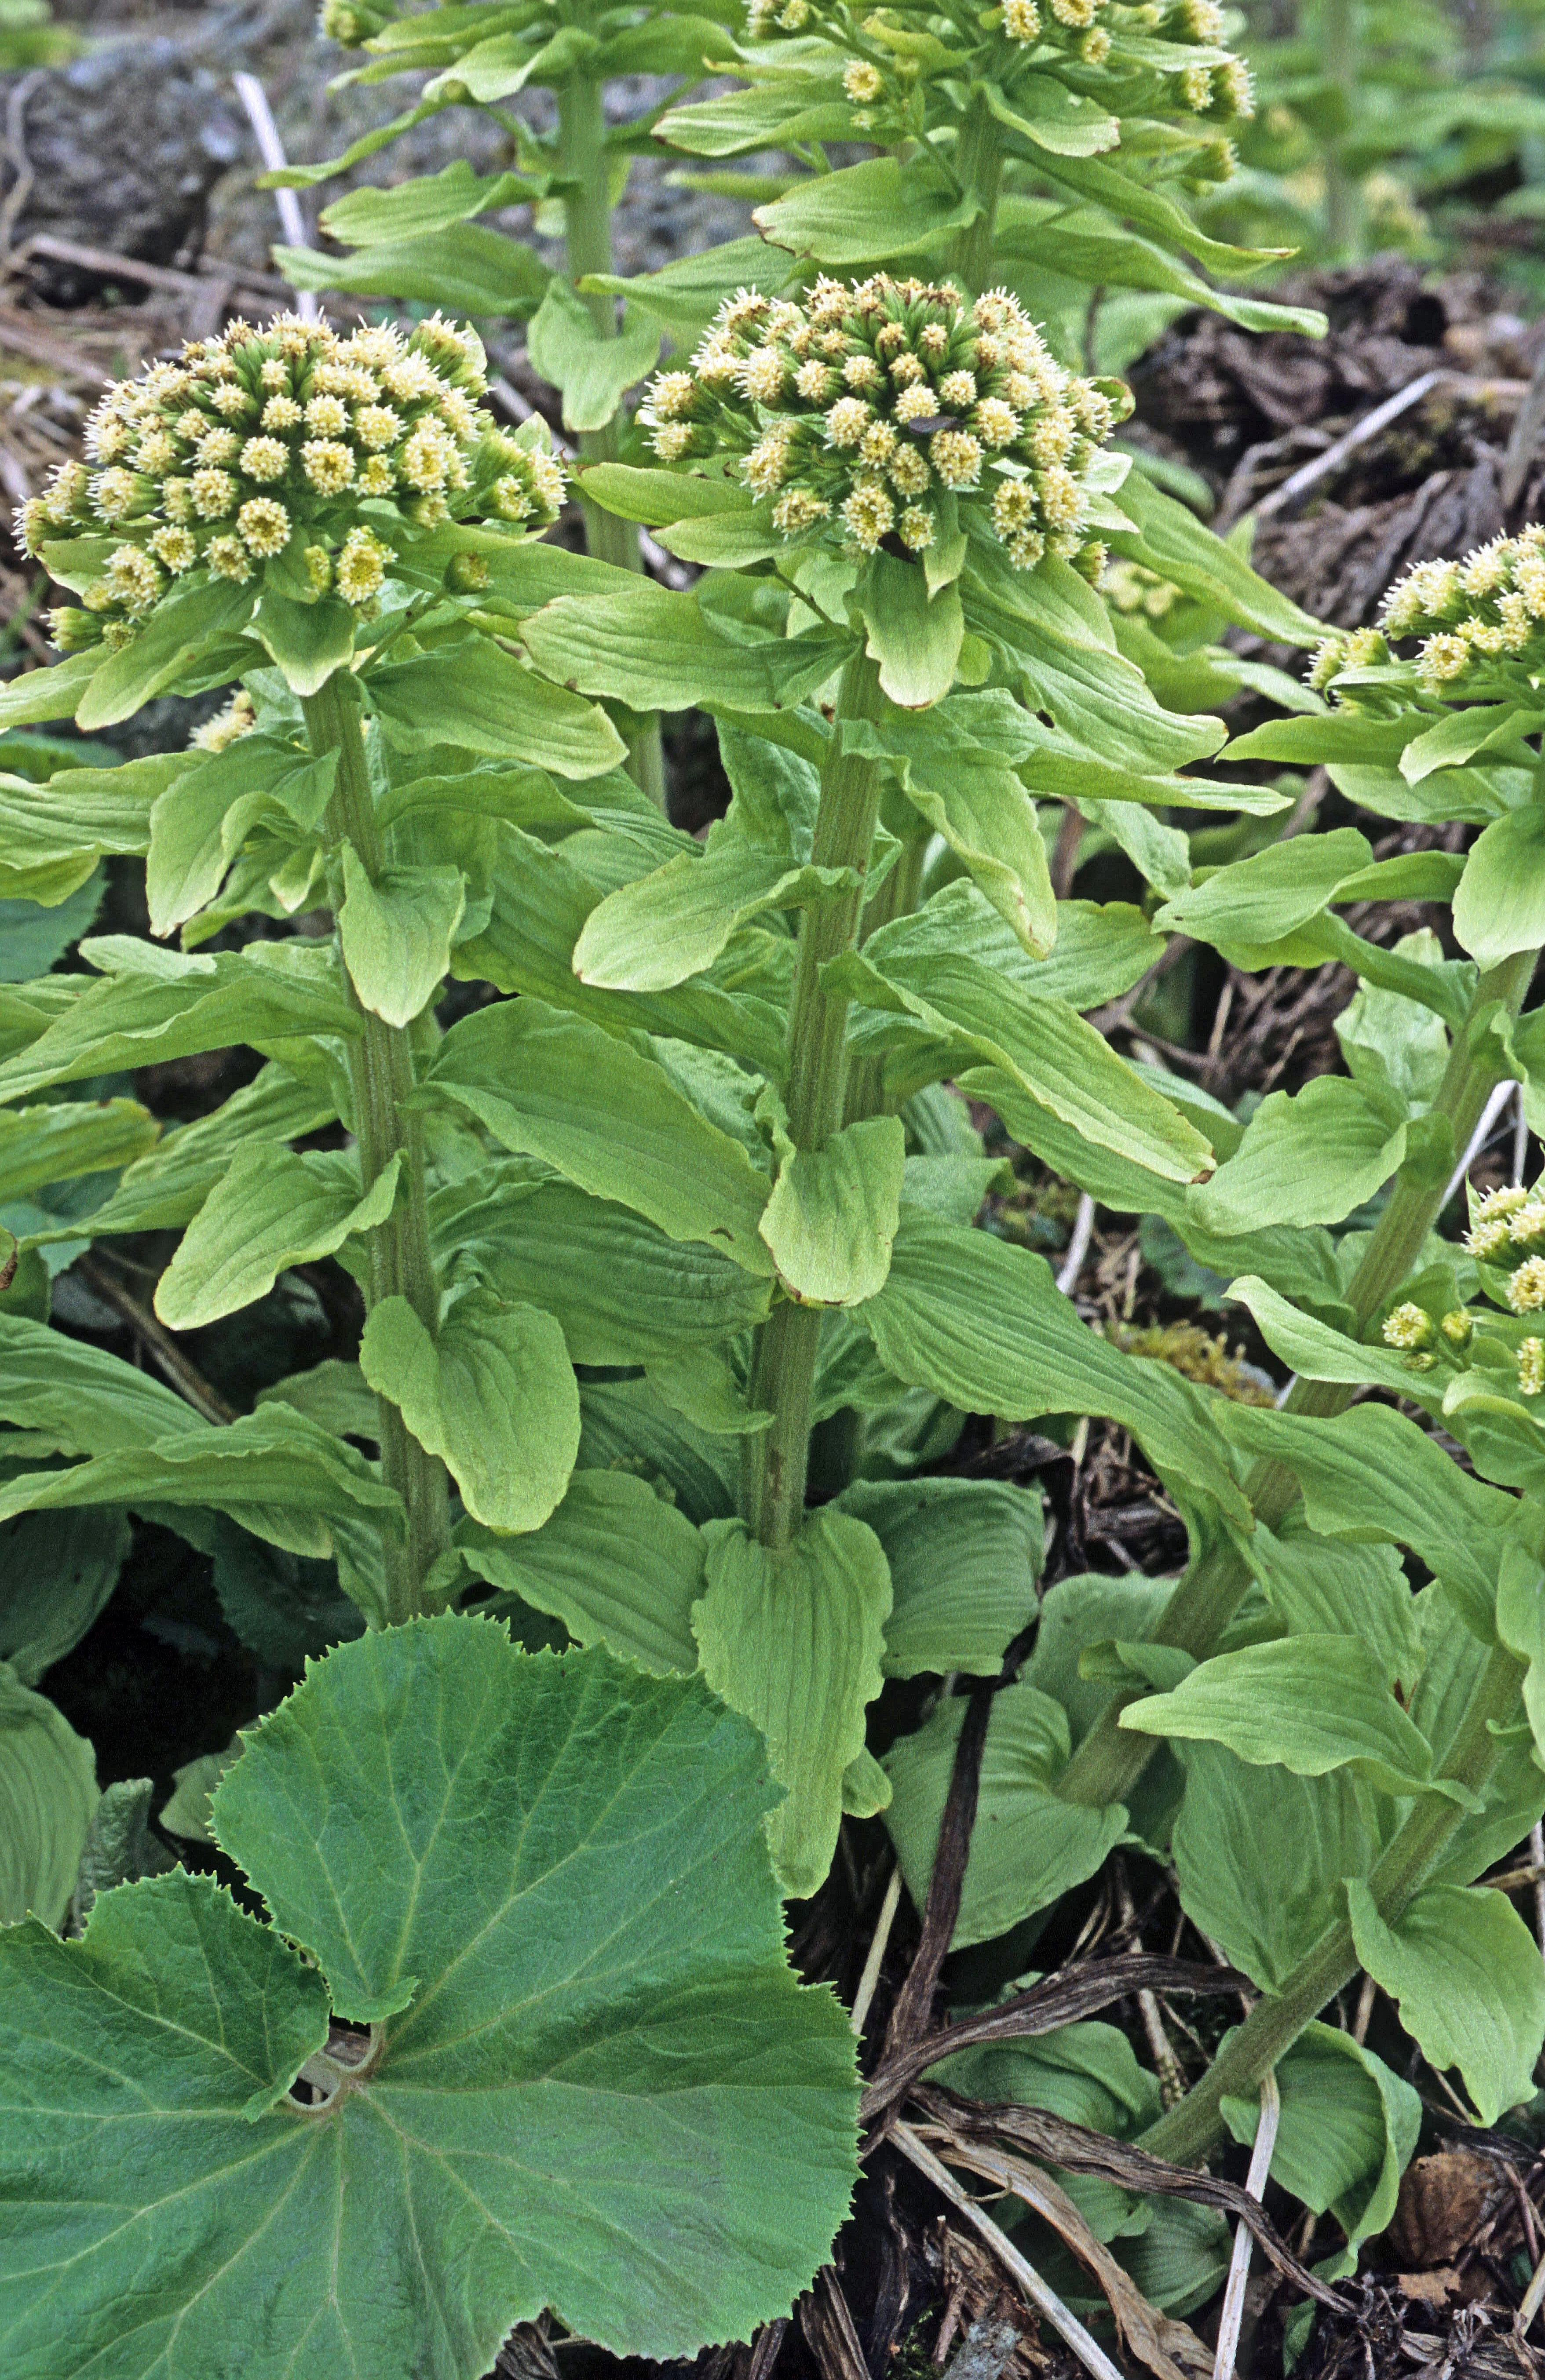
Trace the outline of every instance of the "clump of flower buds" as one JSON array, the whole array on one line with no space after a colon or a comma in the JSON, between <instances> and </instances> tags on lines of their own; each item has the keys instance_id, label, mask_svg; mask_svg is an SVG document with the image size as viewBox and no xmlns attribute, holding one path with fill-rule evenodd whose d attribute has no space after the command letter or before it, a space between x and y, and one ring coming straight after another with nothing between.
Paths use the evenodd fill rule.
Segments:
<instances>
[{"instance_id":1,"label":"clump of flower buds","mask_svg":"<svg viewBox=\"0 0 1545 2380\"><path fill-rule=\"evenodd\" d=\"M190 747L217 755L246 735L255 731L257 724L257 713L252 696L242 687L215 713L195 730L189 739Z\"/></svg>"},{"instance_id":2,"label":"clump of flower buds","mask_svg":"<svg viewBox=\"0 0 1545 2380\"><path fill-rule=\"evenodd\" d=\"M1140 78L1141 115L1202 118L1220 126L1249 119L1256 112L1252 80L1245 61L1221 46L1225 20L1218 0L1001 0L979 20L989 36L997 34L1029 65L1052 73L1074 72L1078 91L1087 91L1090 73L1107 70L1129 89ZM907 55L887 57L886 32L893 21L933 14L927 6L900 0L880 19L843 0L748 0L747 21L751 37L821 36L850 55L842 80L845 96L857 106L856 129L870 129L877 103L903 99L910 78ZM1228 141L1210 142L1200 178L1209 182L1228 178L1236 162Z\"/></svg>"},{"instance_id":3,"label":"clump of flower buds","mask_svg":"<svg viewBox=\"0 0 1545 2380\"><path fill-rule=\"evenodd\" d=\"M1475 1202L1465 1245L1474 1258L1507 1274L1504 1293L1509 1307L1517 1315L1545 1311L1545 1185L1538 1182L1532 1188L1504 1187L1487 1194Z\"/></svg>"},{"instance_id":4,"label":"clump of flower buds","mask_svg":"<svg viewBox=\"0 0 1545 2380\"><path fill-rule=\"evenodd\" d=\"M136 379L112 384L87 423L87 464L67 463L18 516L18 542L34 555L55 539L100 540L104 552L99 577L84 588L83 609L54 613L55 641L65 650L125 643L170 587L212 578L245 583L282 561L286 591L317 597L333 592L363 613L373 609L395 560L393 532L478 517L536 530L552 524L564 499L564 475L550 455L528 450L496 431L479 402L486 393L485 358L475 334L435 316L405 334L388 325L341 335L326 325L283 315L261 331L237 322L220 337L189 344L177 362L157 361Z\"/></svg>"},{"instance_id":5,"label":"clump of flower buds","mask_svg":"<svg viewBox=\"0 0 1545 2380\"><path fill-rule=\"evenodd\" d=\"M728 453L753 497L772 500L772 523L787 539L833 534L859 553L921 554L938 540L943 504L978 508L1016 567L1032 568L1049 551L1073 559L1097 577L1105 554L1087 535L1088 475L1103 441L1130 403L1120 384L1086 382L1059 366L1015 298L1000 289L969 303L956 289L880 274L857 285L819 278L801 305L743 291L725 304L687 368L664 371L651 382L641 413L657 456L671 464Z\"/></svg>"},{"instance_id":6,"label":"clump of flower buds","mask_svg":"<svg viewBox=\"0 0 1545 2380\"><path fill-rule=\"evenodd\" d=\"M1531 524L1515 537L1495 539L1475 549L1461 561L1435 560L1418 564L1390 589L1382 603L1380 627L1329 637L1316 650L1309 683L1321 689L1346 671L1377 666L1392 660L1392 647L1416 638L1415 668L1427 694L1463 701L1514 693L1533 694L1531 682L1545 666L1545 524Z\"/></svg>"}]
</instances>

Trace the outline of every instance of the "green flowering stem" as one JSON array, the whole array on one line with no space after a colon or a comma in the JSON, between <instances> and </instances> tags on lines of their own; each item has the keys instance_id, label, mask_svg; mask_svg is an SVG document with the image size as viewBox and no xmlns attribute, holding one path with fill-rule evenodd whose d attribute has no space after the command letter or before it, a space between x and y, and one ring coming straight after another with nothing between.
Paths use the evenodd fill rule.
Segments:
<instances>
[{"instance_id":1,"label":"green flowering stem","mask_svg":"<svg viewBox=\"0 0 1545 2380\"><path fill-rule=\"evenodd\" d=\"M577 285L588 274L610 274L613 269L609 175L602 82L576 72L558 86L559 172L571 185L564 196L567 277ZM642 571L639 529L633 525L580 496L589 552L616 566L635 572ZM663 810L667 803L658 715L641 722L632 740L628 767L639 784ZM621 447L621 419L616 415L601 429L579 434L580 454L590 462L615 460ZM615 336L615 304L610 294L590 293L582 298L599 332L607 338Z\"/></svg>"},{"instance_id":2,"label":"green flowering stem","mask_svg":"<svg viewBox=\"0 0 1545 2380\"><path fill-rule=\"evenodd\" d=\"M986 86L975 86L955 142L955 171L963 194L977 200L979 211L972 221L955 234L946 251L946 271L958 275L969 292L979 293L988 285L991 274L1004 153L1004 132L991 112Z\"/></svg>"},{"instance_id":3,"label":"green flowering stem","mask_svg":"<svg viewBox=\"0 0 1545 2380\"><path fill-rule=\"evenodd\" d=\"M1509 1015L1517 1016L1532 978L1539 953L1528 950L1479 975L1464 1024L1455 1035L1432 1112L1449 1120L1455 1154L1466 1147L1497 1075L1494 1040L1481 1020L1500 1003ZM1427 1172L1398 1180L1345 1293L1358 1335L1417 1261L1444 1201L1447 1168L1435 1181ZM1237 1547L1224 1538L1209 1545L1179 1582L1152 1633L1154 1641L1206 1659L1248 1589L1251 1573ZM1120 1729L1120 1714L1140 1689L1113 1696L1064 1769L1056 1789L1063 1799L1097 1807L1126 1799L1157 1748L1155 1741ZM1274 1529L1298 1498L1297 1483L1280 1462L1256 1463L1243 1484L1257 1522ZM1296 1379L1283 1409L1294 1415L1330 1418L1346 1410L1356 1391L1346 1384Z\"/></svg>"},{"instance_id":4,"label":"green flowering stem","mask_svg":"<svg viewBox=\"0 0 1545 2380\"><path fill-rule=\"evenodd\" d=\"M1350 123L1356 104L1358 65L1357 0L1320 0L1320 59L1324 79L1339 98ZM1335 132L1328 142L1325 156L1325 220L1327 243L1334 260L1352 260L1360 249L1360 209L1357 183L1347 168L1344 154L1344 132Z\"/></svg>"},{"instance_id":5,"label":"green flowering stem","mask_svg":"<svg viewBox=\"0 0 1545 2380\"><path fill-rule=\"evenodd\" d=\"M1187 2095L1141 2136L1138 2146L1180 2165L1198 2164L1226 2138L1220 2103L1229 2095L1250 2096L1335 1994L1356 1974L1360 1964L1348 1921L1342 1920L1332 1925L1292 1973L1281 1992L1262 1998ZM1393 1926L1429 1876L1466 1815L1460 1802L1438 1791L1422 1794L1369 1875L1369 1888L1381 1918ZM1492 1650L1440 1778L1475 1795L1484 1787L1500 1756L1495 1730L1516 1718L1525 1669L1501 1646Z\"/></svg>"},{"instance_id":6,"label":"green flowering stem","mask_svg":"<svg viewBox=\"0 0 1545 2380\"><path fill-rule=\"evenodd\" d=\"M439 1330L439 1291L431 1253L422 1128L411 1104L415 1068L408 1029L393 1027L360 1004L344 967L345 981L364 1029L348 1046L362 1185L367 1190L398 1155L403 1166L393 1215L368 1234L369 1271L367 1310L392 1295L403 1295L432 1335ZM383 1397L378 1402L383 1476L402 1498L408 1517L407 1546L385 1545L387 1613L394 1623L423 1609L425 1581L450 1542L448 1475L442 1460L428 1453L410 1434L397 1407ZM383 857L370 783L357 691L347 672L337 672L302 705L311 751L319 758L335 750L339 762L325 827L335 845L347 839L372 880L379 874Z\"/></svg>"},{"instance_id":7,"label":"green flowering stem","mask_svg":"<svg viewBox=\"0 0 1545 2380\"><path fill-rule=\"evenodd\" d=\"M787 1300L777 1305L760 1332L752 1374L750 1403L774 1415L766 1430L743 1439L742 1514L759 1541L772 1548L786 1546L798 1529L804 1504L813 1388L822 1318L821 1310ZM822 987L821 971L827 963L856 944L864 905L861 885L803 911L788 1035L789 1066L786 1099L790 1136L797 1150L820 1151L843 1125L847 1076L847 999ZM879 718L886 706L875 664L859 652L844 668L822 776L811 860L816 867L866 870L879 819L880 763L844 749L844 722Z\"/></svg>"}]
</instances>

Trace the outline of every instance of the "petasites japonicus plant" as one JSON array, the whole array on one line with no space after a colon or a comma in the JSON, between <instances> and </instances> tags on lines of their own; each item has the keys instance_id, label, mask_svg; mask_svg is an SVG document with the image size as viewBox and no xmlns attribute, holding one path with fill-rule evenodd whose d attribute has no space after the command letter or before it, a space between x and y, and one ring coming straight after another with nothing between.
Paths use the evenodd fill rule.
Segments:
<instances>
[{"instance_id":1,"label":"petasites japonicus plant","mask_svg":"<svg viewBox=\"0 0 1545 2380\"><path fill-rule=\"evenodd\" d=\"M598 1015L694 1014L689 1038L736 1062L735 1103L771 1185L755 1233L773 1267L765 1321L655 1375L683 1413L740 1439L738 1509L704 1527L706 1590L690 1621L709 1682L761 1725L788 1798L771 1822L777 1869L790 1891L812 1890L831 1862L842 1810L882 1807L891 1789L864 1747L864 1713L887 1673L906 1673L913 1607L943 1540L926 1489L855 1481L836 1501L806 1509L811 1429L841 1412L854 1417L840 1478L861 1467L861 1439L911 1390L963 1412L1118 1411L1158 1463L1183 1509L1247 1514L1202 1395L1172 1373L1125 1358L1081 1326L1038 1258L969 1228L984 1177L936 1137L951 1077L1070 1177L1162 1184L1178 1195L1214 1167L1205 1128L1115 1054L1077 1013L1139 972L1151 941L1137 912L1054 900L1035 796L1081 798L1129 820L1134 843L1176 800L1274 810L1282 795L1175 773L1223 740L1218 722L1162 710L1117 647L1097 591L1102 530L1121 533L1124 463L1102 442L1125 396L1065 371L1009 296L880 274L857 284L820 279L801 304L747 292L730 300L687 364L653 382L644 408L661 468L600 465L584 475L592 499L652 523L671 552L724 566L692 595L614 582L533 612L520 633L537 664L578 690L631 704L644 692L714 713L736 798L706 842L608 892L575 933L566 989L529 929L505 940L505 985ZM1125 1821L1116 1803L1064 1820L1062 1885L1093 1870ZM939 833L959 876L916 910L924 849ZM962 1563L955 1628L988 1661L963 1599L975 1560ZM1053 1729L1036 1779L1041 1801L1069 1746ZM498 1020L471 1020L448 1037L503 1034ZM702 995L735 982L736 995L711 1017ZM777 1040L762 1037L760 999L774 1003Z\"/></svg>"},{"instance_id":2,"label":"petasites japonicus plant","mask_svg":"<svg viewBox=\"0 0 1545 2380\"><path fill-rule=\"evenodd\" d=\"M1295 839L1215 871L1170 901L1160 918L1243 965L1345 964L1361 981L1337 1025L1349 1072L1265 1100L1212 1178L1162 1208L1195 1254L1224 1274L1294 1378L1280 1412L1220 1405L1219 1427L1242 1456L1248 1525L1227 1524L1199 1547L1177 1588L1149 1596L1132 1641L1094 1653L1087 1672L1117 1687L1057 1780L1058 1798L1095 1807L1180 1798L1177 1815L1150 1820L1175 1859L1184 1905L1262 1985L1263 1998L1192 2091L1144 2137L1161 2154L1195 2158L1241 2122L1259 2082L1360 1965L1391 1993L1431 2063L1457 2067L1486 2120L1527 2093L1545 2020L1535 1946L1501 1895L1474 1891L1472 1880L1526 1833L1543 1803L1538 1665L1545 1605L1539 1410L1545 1208L1521 1185L1474 1202L1464 1241L1432 1235L1492 1087L1517 1078L1529 1120L1539 1114L1539 1012L1522 1013L1545 935L1541 531L1532 528L1456 562L1424 565L1390 590L1380 628L1331 638L1313 672L1328 707L1254 731L1238 753L1327 766L1341 793L1379 818L1481 825L1467 852L1423 851L1380 862L1352 828ZM1410 897L1450 902L1456 958L1426 930L1385 948L1333 916L1338 903ZM1285 1901L1261 1848L1278 1830L1296 1882ZM1417 1554L1434 1581L1412 1605L1399 1548ZM1388 1184L1371 1231L1332 1231ZM1356 1395L1371 1386L1425 1415L1426 1425ZM1090 1640L1137 1613L1090 1610ZM1437 1427L1461 1441L1467 1469L1437 1442Z\"/></svg>"},{"instance_id":3,"label":"petasites japonicus plant","mask_svg":"<svg viewBox=\"0 0 1545 2380\"><path fill-rule=\"evenodd\" d=\"M840 0L749 0L741 38L722 50L748 87L671 108L658 135L677 149L715 161L784 152L773 173L693 177L766 199L753 218L767 241L814 265L944 271L974 295L1004 281L1055 329L1064 352L1090 351L1107 297L1161 291L1215 308L1250 328L1324 329L1321 317L1210 286L1186 258L1226 278L1245 277L1289 251L1232 248L1198 228L1187 201L1211 196L1237 167L1233 135L1254 111L1249 69L1227 46L1224 13L1210 0L1010 0L985 12L905 3L873 11ZM628 285L636 307L680 310L693 276L679 263ZM827 144L857 140L885 153L833 169ZM1123 346L1119 306L1112 317L1119 360L1143 344ZM774 295L780 285L764 267L757 285Z\"/></svg>"},{"instance_id":4,"label":"petasites japonicus plant","mask_svg":"<svg viewBox=\"0 0 1545 2380\"><path fill-rule=\"evenodd\" d=\"M573 1356L605 1303L583 1284L586 1209L637 1324L701 1310L670 1276L671 1240L537 1162L517 1168L476 1118L480 1085L463 1066L433 1095L434 1001L492 920L498 887L579 836L641 836L646 865L683 844L618 768L623 744L602 710L537 675L515 649L516 612L596 566L531 543L562 490L540 431L505 440L481 412L481 351L448 323L350 336L285 320L229 333L109 394L92 424L91 468L63 474L25 522L44 565L83 599L55 618L64 660L6 690L6 715L114 724L158 691L237 690L188 752L0 783L10 890L59 905L109 850L144 856L154 941L88 937L79 971L6 986L0 1099L9 1181L43 1183L72 1158L61 1120L140 1134L77 1235L180 1231L155 1297L172 1332L242 1312L288 1267L336 1254L364 1293L362 1361L286 1379L233 1421L25 1313L0 1316L0 1414L11 1432L0 1520L99 1514L120 1548L123 1512L152 1513L214 1555L217 1592L258 1645L296 1641L298 1572L329 1563L370 1633L321 1663L237 1761L213 1824L277 1932L203 1879L176 1874L98 1894L84 1937L66 1944L35 1918L0 1937L10 2044L0 2147L15 2204L1 2325L7 2369L62 2379L87 2355L124 2373L421 2372L481 2380L509 2325L546 2305L624 2351L687 2354L785 2310L829 2252L854 2169L853 2042L843 2012L787 1973L764 1821L777 1796L756 1733L687 1680L660 1682L703 1574L698 1530L634 1471L574 1476L582 1419ZM520 1534L540 1538L549 1602L595 1583L624 1654L532 1658L497 1623L444 1612ZM127 1064L247 1042L268 1062L214 1114L171 1135L49 1093ZM81 1795L42 1725L8 1728L6 1796L32 1834L15 1864L52 1920L65 1915ZM758 1188L751 1159L680 1097L661 1121L687 1172L684 1213L705 1232ZM207 954L197 946L234 918L324 908L336 930ZM766 1252L751 1275L706 1249L716 1329L765 1305ZM544 1057L571 1071L619 1040L549 1011ZM37 1209L23 1262L75 1227ZM490 1245L516 1215L524 1289ZM532 1641L560 1633L513 1593L503 1603Z\"/></svg>"}]
</instances>

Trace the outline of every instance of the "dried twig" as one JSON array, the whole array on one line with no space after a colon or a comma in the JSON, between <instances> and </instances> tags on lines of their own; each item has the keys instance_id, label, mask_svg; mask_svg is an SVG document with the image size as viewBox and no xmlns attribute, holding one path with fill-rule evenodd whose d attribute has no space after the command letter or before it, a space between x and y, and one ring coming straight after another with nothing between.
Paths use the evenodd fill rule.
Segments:
<instances>
[{"instance_id":1,"label":"dried twig","mask_svg":"<svg viewBox=\"0 0 1545 2380\"><path fill-rule=\"evenodd\" d=\"M288 163L262 81L252 73L239 70L233 75L233 85L249 119L263 164L271 173L284 170ZM273 193L286 243L301 249L309 244L307 230L297 195L292 188L279 188ZM314 322L320 318L316 294L307 289L295 292L296 310L302 320Z\"/></svg>"},{"instance_id":2,"label":"dried twig","mask_svg":"<svg viewBox=\"0 0 1545 2380\"><path fill-rule=\"evenodd\" d=\"M77 1268L92 1291L120 1315L162 1374L207 1421L223 1425L233 1423L237 1414L195 1367L156 1318L96 1258L85 1255L77 1260Z\"/></svg>"},{"instance_id":3,"label":"dried twig","mask_svg":"<svg viewBox=\"0 0 1545 2380\"><path fill-rule=\"evenodd\" d=\"M1123 2380L1123 2375L1077 2319L1001 2229L967 2194L907 2125L897 2122L891 2134L896 2145L967 2220L1085 2367L1098 2380Z\"/></svg>"},{"instance_id":4,"label":"dried twig","mask_svg":"<svg viewBox=\"0 0 1545 2380\"><path fill-rule=\"evenodd\" d=\"M1108 2301L1124 2347L1161 2380L1206 2380L1212 2365L1198 2338L1183 2323L1172 2321L1150 2305L1129 2276L1098 2238L1067 2193L1047 2175L1011 2154L979 2143L965 2143L945 2131L951 2160L1019 2199L1049 2225L1093 2276Z\"/></svg>"},{"instance_id":5,"label":"dried twig","mask_svg":"<svg viewBox=\"0 0 1545 2380\"><path fill-rule=\"evenodd\" d=\"M1096 1201L1087 1193L1081 1196L1073 1230L1064 1261L1057 1273L1055 1284L1060 1293L1070 1295L1077 1284L1092 1238L1096 1211Z\"/></svg>"},{"instance_id":6,"label":"dried twig","mask_svg":"<svg viewBox=\"0 0 1545 2380\"><path fill-rule=\"evenodd\" d=\"M1233 2380L1242 2325L1252 2241L1250 2230L1242 2218L1236 2228L1221 2313L1212 2380ZM1260 2086L1260 2114L1245 2186L1247 2195L1258 2202L1262 2198L1277 2136L1281 2108L1280 2095L1274 2072L1268 2072Z\"/></svg>"},{"instance_id":7,"label":"dried twig","mask_svg":"<svg viewBox=\"0 0 1545 2380\"><path fill-rule=\"evenodd\" d=\"M860 2115L866 2123L871 2122L930 2066L959 2050L991 2042L1038 2036L1089 2015L1143 1988L1212 1996L1247 1988L1248 1978L1231 1968L1135 1953L1062 1969L995 2008L964 2018L885 2057L864 2095Z\"/></svg>"},{"instance_id":8,"label":"dried twig","mask_svg":"<svg viewBox=\"0 0 1545 2380\"><path fill-rule=\"evenodd\" d=\"M872 2001L901 1894L902 1879L899 1866L894 1866L889 1880L851 2012L851 2026L855 2036L860 2036Z\"/></svg>"},{"instance_id":9,"label":"dried twig","mask_svg":"<svg viewBox=\"0 0 1545 2380\"><path fill-rule=\"evenodd\" d=\"M1009 2105L991 2106L967 2101L935 2084L923 2084L914 2094L918 2105L960 2140L1001 2141L1021 2147L1039 2161L1107 2180L1121 2188L1143 2193L1182 2197L1244 2219L1272 2265L1299 2289L1344 2316L1348 2301L1303 2265L1286 2246L1258 2202L1234 2184L1200 2169L1182 2168L1142 2150L1037 2109Z\"/></svg>"},{"instance_id":10,"label":"dried twig","mask_svg":"<svg viewBox=\"0 0 1545 2380\"><path fill-rule=\"evenodd\" d=\"M918 1950L893 2009L884 2042L883 2063L898 2061L927 2032L935 1991L958 1916L976 1812L979 1773L992 1699L990 1692L979 1686L968 1698L956 1748L950 1786L942 1817Z\"/></svg>"}]
</instances>

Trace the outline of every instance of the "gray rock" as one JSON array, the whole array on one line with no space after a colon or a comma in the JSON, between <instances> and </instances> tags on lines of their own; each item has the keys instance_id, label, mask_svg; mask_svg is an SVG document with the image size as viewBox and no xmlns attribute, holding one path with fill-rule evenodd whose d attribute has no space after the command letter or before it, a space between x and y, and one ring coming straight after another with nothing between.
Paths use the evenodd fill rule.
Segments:
<instances>
[{"instance_id":1,"label":"gray rock","mask_svg":"<svg viewBox=\"0 0 1545 2380\"><path fill-rule=\"evenodd\" d=\"M246 148L245 129L215 76L189 62L182 46L169 39L111 43L66 66L3 79L7 147L24 151L29 176L10 233L13 248L37 233L166 266L197 255L203 238L210 190ZM39 261L38 285L57 305L79 304L101 294L106 277L76 265ZM18 188L15 155L6 160L7 201Z\"/></svg>"}]
</instances>

